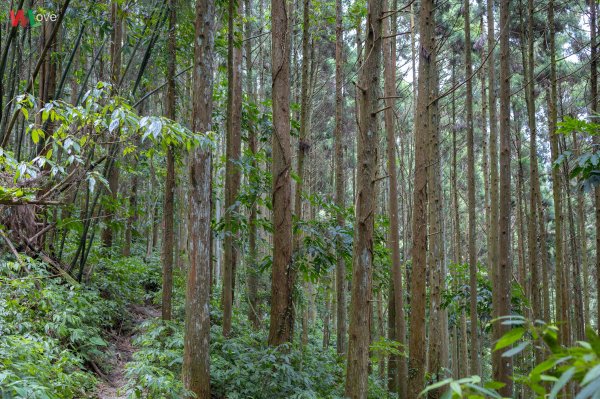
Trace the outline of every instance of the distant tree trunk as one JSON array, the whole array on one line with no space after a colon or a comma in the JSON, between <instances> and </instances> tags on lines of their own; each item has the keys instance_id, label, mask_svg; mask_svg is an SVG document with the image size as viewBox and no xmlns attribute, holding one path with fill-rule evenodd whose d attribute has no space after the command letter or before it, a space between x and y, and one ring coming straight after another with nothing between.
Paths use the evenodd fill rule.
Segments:
<instances>
[{"instance_id":1,"label":"distant tree trunk","mask_svg":"<svg viewBox=\"0 0 600 399\"><path fill-rule=\"evenodd\" d=\"M581 244L581 265L582 275L583 317L584 323L591 323L590 307L589 284L589 274L590 272L588 264L588 248L586 228L585 205L586 204L584 194L582 190L578 190L576 202L577 214L577 220L578 240ZM575 156L580 156L580 145L577 135L574 131L572 135L573 140L573 144L575 151Z\"/></svg>"},{"instance_id":2,"label":"distant tree trunk","mask_svg":"<svg viewBox=\"0 0 600 399\"><path fill-rule=\"evenodd\" d=\"M272 150L273 200L273 250L270 323L268 345L276 346L292 340L293 328L293 310L292 295L294 280L294 274L292 263L291 173L290 120L290 73L289 58L290 50L287 5L286 0L271 0L272 26L272 74L273 118Z\"/></svg>"},{"instance_id":3,"label":"distant tree trunk","mask_svg":"<svg viewBox=\"0 0 600 399\"><path fill-rule=\"evenodd\" d=\"M590 107L592 114L598 114L598 73L597 56L598 52L597 45L597 2L594 0L589 0L590 16L590 32L591 37L590 44L590 92L591 102ZM594 193L595 223L596 249L596 287L597 297L600 297L600 187L596 187ZM596 313L597 317L596 326L597 331L600 331L600 301L596 300ZM600 145L600 138L595 135L593 141L595 145ZM597 118L593 121L597 123Z\"/></svg>"},{"instance_id":4,"label":"distant tree trunk","mask_svg":"<svg viewBox=\"0 0 600 399\"><path fill-rule=\"evenodd\" d=\"M113 85L113 90L115 89L120 77L121 63L121 50L123 38L123 24L121 15L121 7L117 1L111 1L111 18L113 29L111 36L111 82ZM119 151L119 145L115 139L115 143L110 146L117 146L114 157L111 161L112 165L109 171L108 180L111 201L110 208L116 207L116 202L118 197L119 183L119 168L116 164L118 159ZM113 231L114 227L109 225L104 228L101 238L103 246L109 248L113 245ZM114 209L110 209L105 214L106 221L110 223L115 216ZM114 139L118 136L119 129L113 134Z\"/></svg>"},{"instance_id":5,"label":"distant tree trunk","mask_svg":"<svg viewBox=\"0 0 600 399\"><path fill-rule=\"evenodd\" d=\"M511 309L511 289L512 271L510 251L511 182L510 159L510 101L509 34L510 30L509 15L510 0L500 0L500 24L501 28L500 45L500 145L500 182L498 222L498 248L497 293L494 304L494 317L510 315ZM508 357L501 357L501 351L494 351L493 356L493 379L507 384L498 391L504 396L511 397L513 392L512 373L512 359ZM498 339L508 331L509 327L497 322L494 328L494 340Z\"/></svg>"},{"instance_id":6,"label":"distant tree trunk","mask_svg":"<svg viewBox=\"0 0 600 399\"><path fill-rule=\"evenodd\" d=\"M572 280L567 289L569 301L568 309L572 309L572 337L574 341L581 341L585 339L585 322L584 317L583 294L581 266L580 260L582 251L577 240L577 235L575 229L574 213L573 211L569 181L569 166L566 161L562 166L563 170L566 198L569 232L569 239L571 250L570 258L572 268L570 274ZM566 137L561 134L560 139L562 144L562 148L566 148Z\"/></svg>"},{"instance_id":7,"label":"distant tree trunk","mask_svg":"<svg viewBox=\"0 0 600 399\"><path fill-rule=\"evenodd\" d=\"M127 257L131 255L132 237L135 223L137 220L137 197L138 181L138 177L135 173L131 178L131 187L130 194L128 202L129 207L128 210L128 215L126 225L124 241L122 254ZM133 165L136 165L135 161Z\"/></svg>"},{"instance_id":8,"label":"distant tree trunk","mask_svg":"<svg viewBox=\"0 0 600 399\"><path fill-rule=\"evenodd\" d=\"M334 142L335 150L335 203L341 209L345 209L345 191L343 167L344 167L343 132L343 110L344 106L343 89L343 45L342 4L341 0L336 0L336 48L335 53L336 61L335 74L336 94ZM342 239L340 238L337 243L338 247L336 262L336 303L337 309L336 348L338 355L346 354L347 340L346 307L346 267L344 258L342 254ZM339 211L337 215L337 224L341 229L344 225L344 219L343 212Z\"/></svg>"},{"instance_id":9,"label":"distant tree trunk","mask_svg":"<svg viewBox=\"0 0 600 399\"><path fill-rule=\"evenodd\" d=\"M384 65L384 90L386 108L384 114L386 134L387 169L388 174L389 200L388 208L390 224L387 245L391 255L392 278L393 288L390 292L394 295L393 299L394 313L393 328L396 333L394 339L405 347L406 343L403 296L402 269L400 255L399 236L398 201L398 184L396 158L396 142L394 113L396 92L396 37L392 35L396 33L395 15L384 19L385 38L383 43ZM399 390L399 397L406 398L406 384L397 382L406 381L407 375L406 359L402 356L390 360L390 368L397 368L396 384ZM386 9L390 9L391 2L386 2ZM394 19L392 24L389 19Z\"/></svg>"},{"instance_id":10,"label":"distant tree trunk","mask_svg":"<svg viewBox=\"0 0 600 399\"><path fill-rule=\"evenodd\" d=\"M560 338L561 343L565 344L569 342L570 333L569 329L568 304L568 299L565 294L565 285L566 281L565 265L563 255L564 248L563 233L563 221L561 183L561 176L558 168L553 167L551 172L555 217L555 250L556 255L555 259L557 283L557 322L559 322ZM548 103L548 111L549 133L551 148L551 157L553 163L559 156L558 138L556 134L557 112L556 106L557 102L555 41L554 34L554 1L550 0L548 7L548 22L550 29L550 40L549 44L550 58L550 83Z\"/></svg>"},{"instance_id":11,"label":"distant tree trunk","mask_svg":"<svg viewBox=\"0 0 600 399\"><path fill-rule=\"evenodd\" d=\"M463 261L459 205L459 199L458 194L459 190L457 177L458 173L457 140L456 111L455 95L453 92L451 105L452 121L452 171L451 175L452 189L452 201L454 225L453 250L455 263L460 265ZM457 356L454 359L456 366L457 375L454 377L466 377L468 373L468 351L465 342L465 338L467 334L467 329L466 316L463 308L460 312L459 319L455 322L459 324L456 336L456 352ZM455 86L456 82L455 65L452 59L452 85ZM458 282L458 277L455 272L455 290L462 282ZM460 331L460 340L459 338L458 331Z\"/></svg>"},{"instance_id":12,"label":"distant tree trunk","mask_svg":"<svg viewBox=\"0 0 600 399\"><path fill-rule=\"evenodd\" d=\"M472 48L470 32L470 0L465 0L463 6L465 26L464 25L465 37L465 64L466 92L465 105L466 109L467 137L467 165L468 197L468 210L469 240L468 244L469 260L470 302L470 371L472 375L480 375L479 359L480 355L479 346L478 327L477 304L477 271L476 232L475 176L475 151L474 144L473 111L472 79L470 78L472 74Z\"/></svg>"},{"instance_id":13,"label":"distant tree trunk","mask_svg":"<svg viewBox=\"0 0 600 399\"><path fill-rule=\"evenodd\" d=\"M409 359L408 398L416 398L424 387L426 366L426 337L425 322L426 292L427 220L426 214L427 200L427 149L428 139L431 134L431 127L429 121L429 100L435 67L432 62L432 53L436 51L434 41L434 30L435 24L433 0L422 0L420 8L419 23L420 42L417 103L416 101L414 177L412 232L413 236L412 257L411 292L411 305L410 324L411 328L409 344L410 355Z\"/></svg>"},{"instance_id":14,"label":"distant tree trunk","mask_svg":"<svg viewBox=\"0 0 600 399\"><path fill-rule=\"evenodd\" d=\"M375 182L378 140L377 133L377 116L379 105L379 88L381 68L381 49L383 4L379 1L368 1L365 46L365 53L370 55L364 58L357 86L359 102L359 118L357 137L357 182L353 255L353 268L347 368L345 395L353 399L363 398L367 397L369 360L369 342L371 314L373 251L373 242L376 187Z\"/></svg>"},{"instance_id":15,"label":"distant tree trunk","mask_svg":"<svg viewBox=\"0 0 600 399\"><path fill-rule=\"evenodd\" d=\"M492 300L493 304L499 303L498 293L499 295L498 256L498 243L499 189L498 152L498 135L497 112L496 86L495 67L488 68L489 90L488 89L490 135L489 140L490 164L490 231L488 235L488 249L490 253L490 259L492 262L488 267L492 282ZM487 0L487 47L489 54L488 65L495 66L495 59L494 48L496 43L495 38L493 0ZM493 360L491 361L495 364L501 361L499 354L492 354ZM503 26L502 29L508 29Z\"/></svg>"},{"instance_id":16,"label":"distant tree trunk","mask_svg":"<svg viewBox=\"0 0 600 399\"><path fill-rule=\"evenodd\" d=\"M302 78L300 94L301 107L300 114L300 124L297 154L297 170L296 174L298 178L294 194L294 215L299 222L303 219L303 208L302 193L304 189L305 171L304 165L306 156L310 147L310 143L309 139L311 118L311 92L310 88L312 80L310 74L311 59L310 44L311 39L310 30L310 0L303 0L303 13L302 56L301 78ZM303 316L302 323L303 333L301 342L305 345L308 341L308 328L309 318L307 312ZM302 236L301 231L294 232L293 243L293 253L297 254L301 247ZM304 286L307 294L310 282L308 282Z\"/></svg>"},{"instance_id":17,"label":"distant tree trunk","mask_svg":"<svg viewBox=\"0 0 600 399\"><path fill-rule=\"evenodd\" d=\"M329 347L330 335L331 335L330 331L331 313L331 301L332 303L329 286L330 282L327 280L325 288L325 311L323 319L323 339L322 346L325 350Z\"/></svg>"},{"instance_id":18,"label":"distant tree trunk","mask_svg":"<svg viewBox=\"0 0 600 399\"><path fill-rule=\"evenodd\" d=\"M173 283L173 260L174 238L174 202L176 185L175 176L175 158L174 149L171 144L167 149L165 191L163 209L164 230L163 231L163 257L162 308L162 318L165 320L171 320L171 303ZM169 0L169 30L167 40L167 82L166 105L166 117L172 120L176 119L175 79L176 57L176 0Z\"/></svg>"},{"instance_id":19,"label":"distant tree trunk","mask_svg":"<svg viewBox=\"0 0 600 399\"><path fill-rule=\"evenodd\" d=\"M249 312L248 317L254 329L260 328L260 318L258 298L258 281L257 258L257 228L256 224L257 214L257 208L256 199L254 199L250 207L249 223L248 260L247 270L248 276L247 282L249 305ZM252 5L251 0L245 0L245 11L247 16L245 50L246 54L247 93L251 101L256 101L256 96L253 79L252 56L252 42L251 38L253 34L252 20ZM248 144L249 149L253 156L251 163L253 169L258 167L255 157L257 150L257 144L256 131L250 119Z\"/></svg>"},{"instance_id":20,"label":"distant tree trunk","mask_svg":"<svg viewBox=\"0 0 600 399\"><path fill-rule=\"evenodd\" d=\"M210 253L211 217L211 153L209 149L196 147L190 155L189 228L189 267L186 293L183 374L184 387L194 393L197 399L210 399L210 358L209 354L210 324L209 304L210 294L210 272L211 264ZM191 127L194 132L207 132L211 130L213 74L213 56L215 23L214 16L215 8L213 0L198 0L196 5L195 38L193 78L192 119Z\"/></svg>"},{"instance_id":21,"label":"distant tree trunk","mask_svg":"<svg viewBox=\"0 0 600 399\"><path fill-rule=\"evenodd\" d=\"M550 322L552 318L550 311L550 285L551 285L549 276L550 270L548 264L548 249L546 227L543 204L542 202L541 195L536 198L537 202L538 220L540 234L539 235L541 254L542 281L543 289L542 293L543 305L543 320Z\"/></svg>"},{"instance_id":22,"label":"distant tree trunk","mask_svg":"<svg viewBox=\"0 0 600 399\"><path fill-rule=\"evenodd\" d=\"M526 97L530 142L530 204L528 224L529 258L529 265L531 276L531 287L530 285L533 318L538 319L543 317L541 304L540 293L538 257L538 248L537 217L538 213L537 206L538 201L537 199L540 194L540 188L537 155L537 129L535 117L535 99L534 84L528 84L526 91ZM533 0L528 0L528 36L527 59L525 71L526 79L533 82L535 62L534 55L534 51L533 12L534 14ZM542 250L545 250L543 243L540 243ZM540 354L536 354L538 361Z\"/></svg>"},{"instance_id":23,"label":"distant tree trunk","mask_svg":"<svg viewBox=\"0 0 600 399\"><path fill-rule=\"evenodd\" d=\"M241 175L238 164L241 154L241 128L242 106L242 85L241 78L242 48L236 44L236 16L241 15L242 1L237 1L237 11L234 0L229 0L228 31L228 74L227 119L226 162L225 171L225 208L224 221L226 232L223 242L224 261L223 278L223 335L227 337L230 333L231 329L236 267L237 267L237 253L234 243L234 215L238 210L236 203L240 185Z\"/></svg>"}]
</instances>

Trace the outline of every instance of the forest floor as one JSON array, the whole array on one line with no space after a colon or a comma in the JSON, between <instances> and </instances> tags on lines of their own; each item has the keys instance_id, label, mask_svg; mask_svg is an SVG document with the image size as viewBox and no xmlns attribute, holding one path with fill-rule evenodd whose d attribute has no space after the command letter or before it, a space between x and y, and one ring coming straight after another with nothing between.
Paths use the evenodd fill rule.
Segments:
<instances>
[{"instance_id":1,"label":"forest floor","mask_svg":"<svg viewBox=\"0 0 600 399\"><path fill-rule=\"evenodd\" d=\"M137 305L133 304L129 306L129 313L130 319L124 321L124 324L129 324L129 328L120 330L112 333L110 342L109 351L111 357L110 372L103 379L97 388L97 399L126 399L126 394L124 388L127 382L125 375L125 365L131 360L136 349L132 342L134 337L136 327L148 319L160 316L160 310L150 305Z\"/></svg>"}]
</instances>

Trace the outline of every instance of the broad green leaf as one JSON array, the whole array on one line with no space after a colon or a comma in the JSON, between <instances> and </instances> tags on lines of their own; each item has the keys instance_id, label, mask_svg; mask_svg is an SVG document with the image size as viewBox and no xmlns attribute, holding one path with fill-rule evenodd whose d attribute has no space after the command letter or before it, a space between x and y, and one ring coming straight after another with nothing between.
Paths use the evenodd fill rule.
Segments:
<instances>
[{"instance_id":1,"label":"broad green leaf","mask_svg":"<svg viewBox=\"0 0 600 399\"><path fill-rule=\"evenodd\" d=\"M498 341L495 346L494 350L498 350L506 347L511 345L520 339L521 339L525 332L525 330L522 326L511 330L502 336Z\"/></svg>"}]
</instances>

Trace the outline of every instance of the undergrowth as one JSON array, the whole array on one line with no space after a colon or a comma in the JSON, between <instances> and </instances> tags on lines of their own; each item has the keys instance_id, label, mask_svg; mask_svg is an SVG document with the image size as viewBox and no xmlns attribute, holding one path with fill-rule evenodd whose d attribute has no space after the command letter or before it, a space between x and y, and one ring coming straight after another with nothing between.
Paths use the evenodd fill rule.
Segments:
<instances>
[{"instance_id":1,"label":"undergrowth","mask_svg":"<svg viewBox=\"0 0 600 399\"><path fill-rule=\"evenodd\" d=\"M0 257L0 397L15 399L66 399L91 397L99 380L91 370L98 367L104 370L108 369L106 332L121 327L125 317L127 302L141 302L146 295L145 285L155 285L160 279L158 262L147 263L135 258L122 258L117 260L97 262L94 280L88 285L71 285L52 273L46 264L21 255L19 263Z\"/></svg>"}]
</instances>

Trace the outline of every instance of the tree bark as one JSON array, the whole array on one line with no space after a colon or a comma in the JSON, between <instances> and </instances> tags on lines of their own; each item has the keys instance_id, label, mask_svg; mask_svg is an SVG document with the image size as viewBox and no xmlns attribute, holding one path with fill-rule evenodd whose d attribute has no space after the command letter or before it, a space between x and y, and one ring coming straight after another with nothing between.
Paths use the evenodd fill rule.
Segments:
<instances>
[{"instance_id":1,"label":"tree bark","mask_svg":"<svg viewBox=\"0 0 600 399\"><path fill-rule=\"evenodd\" d=\"M121 67L121 50L123 38L123 26L121 14L121 7L117 1L111 1L111 19L113 26L113 30L111 34L111 81L114 90L119 79ZM116 208L116 202L118 198L119 182L119 168L117 164L119 152L118 136L119 128L111 137L111 141L114 140L114 143L110 145L111 149L114 146L118 149L113 152L115 158L112 162L112 166L109 171L108 179L111 201L110 208ZM113 226L108 225L102 232L102 243L104 247L110 248L113 243ZM105 219L108 224L115 218L114 209L110 209L105 214Z\"/></svg>"},{"instance_id":2,"label":"tree bark","mask_svg":"<svg viewBox=\"0 0 600 399\"><path fill-rule=\"evenodd\" d=\"M196 147L189 158L190 166L189 221L189 266L186 295L183 372L184 387L194 393L197 399L210 399L210 358L209 354L210 324L209 302L210 296L210 274L211 262L210 258L211 212L211 151L206 148ZM206 133L211 130L213 75L213 58L215 22L214 18L215 6L213 0L198 0L196 5L195 38L193 78L192 119L191 127L194 132Z\"/></svg>"},{"instance_id":3,"label":"tree bark","mask_svg":"<svg viewBox=\"0 0 600 399\"><path fill-rule=\"evenodd\" d=\"M256 223L257 215L257 206L256 202L257 198L254 198L250 207L250 212L248 222L249 233L248 243L247 286L248 290L249 310L248 318L256 331L260 326L260 317L258 297L258 280L257 259L257 227ZM248 95L251 101L256 101L256 96L253 79L252 56L253 31L252 20L252 5L251 0L245 0L245 11L247 16L245 49L246 55L246 71L247 77L246 82ZM248 143L249 149L253 157L251 163L252 169L258 168L258 164L256 160L257 146L257 140L255 127L251 120L249 122Z\"/></svg>"},{"instance_id":4,"label":"tree bark","mask_svg":"<svg viewBox=\"0 0 600 399\"><path fill-rule=\"evenodd\" d=\"M390 292L394 295L393 301L394 309L394 330L397 335L393 338L404 347L406 342L403 295L402 270L399 241L398 194L398 184L396 158L396 142L394 113L396 92L396 36L396 23L391 23L391 19L396 20L393 15L384 19L385 38L383 42L384 66L384 85L385 105L384 118L386 133L387 166L389 190L388 207L390 226L387 245L391 255L392 278L393 288ZM406 398L406 384L398 382L406 381L407 373L406 359L402 355L394 360L394 368L397 368L397 384L399 397ZM390 9L391 1L386 3L386 9Z\"/></svg>"},{"instance_id":5,"label":"tree bark","mask_svg":"<svg viewBox=\"0 0 600 399\"><path fill-rule=\"evenodd\" d=\"M344 106L343 89L343 49L342 0L336 0L336 42L335 57L336 61L335 74L335 79L336 91L334 144L335 148L335 202L340 210L337 215L337 225L343 229L344 223L343 209L345 208L345 188L343 171L344 163L344 158L343 141L344 137L343 126L343 110ZM336 350L339 355L346 354L347 342L346 303L346 265L341 251L342 239L338 238L338 248L336 262L336 305L337 307Z\"/></svg>"},{"instance_id":6,"label":"tree bark","mask_svg":"<svg viewBox=\"0 0 600 399\"><path fill-rule=\"evenodd\" d=\"M563 255L564 251L563 230L564 219L562 209L561 176L558 168L553 167L551 172L552 182L552 187L555 215L555 250L556 256L555 260L557 284L557 293L556 297L557 301L557 316L556 320L559 324L559 336L561 343L565 344L569 342L570 336L568 310L568 300L565 288L566 281L565 265ZM557 114L556 106L557 102L555 40L554 17L554 1L550 0L548 6L548 21L550 29L549 47L550 55L550 83L548 103L548 112L549 134L551 154L551 159L554 163L559 155L558 138L556 134Z\"/></svg>"},{"instance_id":7,"label":"tree bark","mask_svg":"<svg viewBox=\"0 0 600 399\"><path fill-rule=\"evenodd\" d=\"M223 334L226 338L231 333L232 309L234 296L235 276L238 260L237 252L234 243L235 234L234 217L238 210L236 203L240 185L241 173L237 164L241 156L241 128L242 106L242 83L241 79L242 47L236 43L236 16L241 15L242 1L237 1L237 11L234 0L229 0L228 31L228 73L227 118L226 162L225 171L225 212L224 216L225 234L223 242L224 263L223 268Z\"/></svg>"},{"instance_id":8,"label":"tree bark","mask_svg":"<svg viewBox=\"0 0 600 399\"><path fill-rule=\"evenodd\" d=\"M429 113L430 89L435 71L435 66L432 62L432 53L436 51L434 41L434 30L435 24L433 0L423 0L420 5L419 24L420 41L418 85L415 126L415 152L414 163L415 167L414 178L412 227L413 243L412 247L411 304L410 324L411 328L409 344L410 355L409 360L408 394L408 398L416 398L424 387L426 366L426 345L425 317L426 295L427 217L426 211L427 205L427 145L431 130Z\"/></svg>"},{"instance_id":9,"label":"tree bark","mask_svg":"<svg viewBox=\"0 0 600 399\"><path fill-rule=\"evenodd\" d=\"M511 291L512 269L510 248L511 186L510 161L510 101L509 34L510 30L509 15L510 0L501 0L500 5L500 24L501 28L500 39L500 127L500 181L498 223L498 246L497 293L494 304L494 318L511 314ZM513 392L512 371L512 359L508 357L501 357L501 351L494 351L493 356L493 379L507 384L498 391L504 396L511 397ZM510 327L497 322L494 328L494 340L500 339Z\"/></svg>"},{"instance_id":10,"label":"tree bark","mask_svg":"<svg viewBox=\"0 0 600 399\"><path fill-rule=\"evenodd\" d=\"M353 258L353 267L347 369L345 392L346 396L355 399L367 397L368 383L370 323L372 308L372 295L373 244L375 203L378 136L377 135L377 120L381 66L381 49L383 3L377 0L368 2L365 42L365 55L357 84L359 115L357 138L357 176Z\"/></svg>"},{"instance_id":11,"label":"tree bark","mask_svg":"<svg viewBox=\"0 0 600 399\"><path fill-rule=\"evenodd\" d=\"M474 144L473 111L472 79L470 78L472 74L472 48L470 32L470 0L465 0L463 5L465 25L464 27L465 37L465 63L466 91L465 108L466 106L467 140L467 170L468 192L468 221L469 239L468 243L469 261L470 303L470 371L472 375L480 375L479 357L480 355L479 346L478 327L477 304L477 256L475 240L476 226L475 181L475 151Z\"/></svg>"},{"instance_id":12,"label":"tree bark","mask_svg":"<svg viewBox=\"0 0 600 399\"><path fill-rule=\"evenodd\" d=\"M174 240L174 202L176 185L175 174L175 160L174 147L170 144L167 149L165 191L163 210L164 229L163 230L163 261L162 304L162 318L170 321L172 308L171 303L173 284L173 262ZM175 0L169 0L169 30L167 40L167 82L166 105L166 117L174 121L176 116L175 79L176 57L176 4Z\"/></svg>"},{"instance_id":13,"label":"tree bark","mask_svg":"<svg viewBox=\"0 0 600 399\"><path fill-rule=\"evenodd\" d=\"M272 160L273 190L272 196L273 212L273 254L271 296L270 328L268 341L269 345L276 346L292 340L293 328L293 310L292 295L294 280L294 273L292 265L292 235L291 190L290 104L290 69L289 60L290 50L287 5L286 0L271 0L272 26L272 105L273 109Z\"/></svg>"},{"instance_id":14,"label":"tree bark","mask_svg":"<svg viewBox=\"0 0 600 399\"><path fill-rule=\"evenodd\" d=\"M598 73L597 56L598 52L597 45L597 2L593 0L589 0L590 16L590 77L590 107L592 114L596 115L598 112ZM600 297L600 187L596 187L594 191L595 223L596 249L596 288L597 296ZM596 326L597 331L600 331L600 301L596 300L596 313L597 317ZM594 135L593 143L600 146L600 138ZM597 116L593 121L597 123Z\"/></svg>"}]
</instances>

